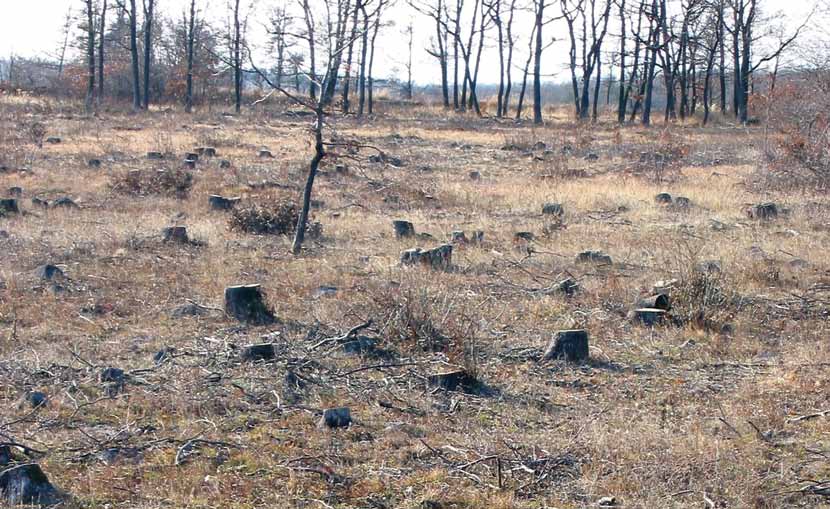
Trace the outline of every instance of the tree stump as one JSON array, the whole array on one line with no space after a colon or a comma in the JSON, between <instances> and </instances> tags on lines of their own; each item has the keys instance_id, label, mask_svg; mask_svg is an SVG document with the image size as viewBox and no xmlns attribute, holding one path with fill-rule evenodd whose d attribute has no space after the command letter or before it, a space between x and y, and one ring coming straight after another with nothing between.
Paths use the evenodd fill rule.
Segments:
<instances>
[{"instance_id":1,"label":"tree stump","mask_svg":"<svg viewBox=\"0 0 830 509\"><path fill-rule=\"evenodd\" d=\"M228 160L221 160L220 163L220 168L225 169L231 168L231 162Z\"/></svg>"},{"instance_id":2,"label":"tree stump","mask_svg":"<svg viewBox=\"0 0 830 509\"><path fill-rule=\"evenodd\" d=\"M656 309L667 311L671 310L670 300L669 296L663 293L659 293L654 295L640 299L636 305L637 308Z\"/></svg>"},{"instance_id":3,"label":"tree stump","mask_svg":"<svg viewBox=\"0 0 830 509\"><path fill-rule=\"evenodd\" d=\"M102 164L101 160L99 159L89 159L87 163L87 166L91 168L100 168Z\"/></svg>"},{"instance_id":4,"label":"tree stump","mask_svg":"<svg viewBox=\"0 0 830 509\"><path fill-rule=\"evenodd\" d=\"M392 222L396 238L399 239L411 237L415 236L415 230L414 226L411 222L403 220L394 220Z\"/></svg>"},{"instance_id":5,"label":"tree stump","mask_svg":"<svg viewBox=\"0 0 830 509\"><path fill-rule=\"evenodd\" d=\"M514 233L514 242L531 242L535 239L535 235L531 232L522 231Z\"/></svg>"},{"instance_id":6,"label":"tree stump","mask_svg":"<svg viewBox=\"0 0 830 509\"><path fill-rule=\"evenodd\" d=\"M554 337L543 355L543 360L547 360L564 359L569 362L580 362L588 359L589 355L589 337L587 331L583 330L563 330L555 333Z\"/></svg>"},{"instance_id":7,"label":"tree stump","mask_svg":"<svg viewBox=\"0 0 830 509\"><path fill-rule=\"evenodd\" d=\"M199 161L199 154L194 152L190 152L192 153L186 153L184 159L187 160L191 160L195 162Z\"/></svg>"},{"instance_id":8,"label":"tree stump","mask_svg":"<svg viewBox=\"0 0 830 509\"><path fill-rule=\"evenodd\" d=\"M675 288L679 281L676 279L671 279L669 280L662 280L655 283L652 288L654 294L658 294L669 295L671 291Z\"/></svg>"},{"instance_id":9,"label":"tree stump","mask_svg":"<svg viewBox=\"0 0 830 509\"><path fill-rule=\"evenodd\" d=\"M675 209L682 210L686 210L690 209L692 204L690 198L679 196L674 199L673 205Z\"/></svg>"},{"instance_id":10,"label":"tree stump","mask_svg":"<svg viewBox=\"0 0 830 509\"><path fill-rule=\"evenodd\" d=\"M5 199L0 199L0 213L4 213L17 214L20 212L17 199L11 198Z\"/></svg>"},{"instance_id":11,"label":"tree stump","mask_svg":"<svg viewBox=\"0 0 830 509\"><path fill-rule=\"evenodd\" d=\"M451 231L451 237L450 242L453 244L465 244L469 242L466 236L464 231Z\"/></svg>"},{"instance_id":12,"label":"tree stump","mask_svg":"<svg viewBox=\"0 0 830 509\"><path fill-rule=\"evenodd\" d=\"M460 389L466 392L473 392L479 386L479 381L464 369L459 369L451 371L433 374L428 376L428 382L430 386L438 387L448 391L456 391Z\"/></svg>"},{"instance_id":13,"label":"tree stump","mask_svg":"<svg viewBox=\"0 0 830 509\"><path fill-rule=\"evenodd\" d=\"M318 427L323 428L329 428L331 429L348 427L352 422L350 410L348 407L340 407L338 408L332 408L324 410L322 417L318 423Z\"/></svg>"},{"instance_id":14,"label":"tree stump","mask_svg":"<svg viewBox=\"0 0 830 509\"><path fill-rule=\"evenodd\" d=\"M54 136L46 138L46 143L53 144L60 144L63 140L59 137Z\"/></svg>"},{"instance_id":15,"label":"tree stump","mask_svg":"<svg viewBox=\"0 0 830 509\"><path fill-rule=\"evenodd\" d=\"M49 207L49 203L47 200L37 197L32 197L31 200L32 205L36 207L44 208L44 209Z\"/></svg>"},{"instance_id":16,"label":"tree stump","mask_svg":"<svg viewBox=\"0 0 830 509\"><path fill-rule=\"evenodd\" d=\"M663 309L649 308L641 308L633 310L632 319L635 323L640 323L646 326L653 326L662 322L667 315L667 311Z\"/></svg>"},{"instance_id":17,"label":"tree stump","mask_svg":"<svg viewBox=\"0 0 830 509\"><path fill-rule=\"evenodd\" d=\"M559 217L564 214L564 209L562 205L558 203L548 203L543 205L542 212L543 215L551 215Z\"/></svg>"},{"instance_id":18,"label":"tree stump","mask_svg":"<svg viewBox=\"0 0 830 509\"><path fill-rule=\"evenodd\" d=\"M147 152L147 158L153 160L160 160L164 159L164 155L162 152L154 151L149 151L151 152Z\"/></svg>"},{"instance_id":19,"label":"tree stump","mask_svg":"<svg viewBox=\"0 0 830 509\"><path fill-rule=\"evenodd\" d=\"M39 278L43 280L51 280L57 278L64 278L64 272L58 267L54 265L50 264L45 264L35 269L34 274Z\"/></svg>"},{"instance_id":20,"label":"tree stump","mask_svg":"<svg viewBox=\"0 0 830 509\"><path fill-rule=\"evenodd\" d=\"M601 251L588 250L578 254L576 258L576 263L582 264L605 265L612 265L613 262L611 257Z\"/></svg>"},{"instance_id":21,"label":"tree stump","mask_svg":"<svg viewBox=\"0 0 830 509\"><path fill-rule=\"evenodd\" d=\"M451 267L452 255L452 244L446 244L429 250L423 250L419 248L414 248L406 250L401 253L400 261L402 265L411 265L422 264L437 270L447 270Z\"/></svg>"},{"instance_id":22,"label":"tree stump","mask_svg":"<svg viewBox=\"0 0 830 509\"><path fill-rule=\"evenodd\" d=\"M568 278L564 280L557 283L556 288L557 291L567 296L572 296L577 292L579 288L579 284L572 278Z\"/></svg>"},{"instance_id":23,"label":"tree stump","mask_svg":"<svg viewBox=\"0 0 830 509\"><path fill-rule=\"evenodd\" d=\"M27 393L25 398L26 400L32 408L36 408L44 406L48 403L48 398L46 394L42 392L38 391L32 391Z\"/></svg>"},{"instance_id":24,"label":"tree stump","mask_svg":"<svg viewBox=\"0 0 830 509\"><path fill-rule=\"evenodd\" d=\"M758 204L748 207L745 212L750 219L765 220L769 220L777 218L780 213L776 204L771 202L766 203Z\"/></svg>"},{"instance_id":25,"label":"tree stump","mask_svg":"<svg viewBox=\"0 0 830 509\"><path fill-rule=\"evenodd\" d=\"M225 312L229 315L244 323L248 323L254 325L265 325L274 323L275 319L274 315L267 307L264 301L264 297L260 284L245 285L231 286L226 288L224 297L225 303Z\"/></svg>"},{"instance_id":26,"label":"tree stump","mask_svg":"<svg viewBox=\"0 0 830 509\"><path fill-rule=\"evenodd\" d=\"M478 171L470 171L468 175L470 179L470 180L477 181L481 180L481 173Z\"/></svg>"},{"instance_id":27,"label":"tree stump","mask_svg":"<svg viewBox=\"0 0 830 509\"><path fill-rule=\"evenodd\" d=\"M258 157L261 158L272 158L274 157L270 150L266 149L260 149L258 153Z\"/></svg>"},{"instance_id":28,"label":"tree stump","mask_svg":"<svg viewBox=\"0 0 830 509\"><path fill-rule=\"evenodd\" d=\"M216 149L213 147L200 147L196 149L197 154L207 157L214 157L218 154L217 153Z\"/></svg>"},{"instance_id":29,"label":"tree stump","mask_svg":"<svg viewBox=\"0 0 830 509\"><path fill-rule=\"evenodd\" d=\"M170 227L165 227L162 231L163 241L172 243L187 244L191 242L188 236L187 229L185 226L172 226Z\"/></svg>"},{"instance_id":30,"label":"tree stump","mask_svg":"<svg viewBox=\"0 0 830 509\"><path fill-rule=\"evenodd\" d=\"M12 455L8 446L0 446L0 500L4 501L7 507L15 507L22 505L52 506L61 502L63 498L61 494L51 483L39 465L32 463L12 464Z\"/></svg>"},{"instance_id":31,"label":"tree stump","mask_svg":"<svg viewBox=\"0 0 830 509\"><path fill-rule=\"evenodd\" d=\"M23 188L18 186L8 187L7 193L10 197L17 198L18 198L22 197L23 193Z\"/></svg>"},{"instance_id":32,"label":"tree stump","mask_svg":"<svg viewBox=\"0 0 830 509\"><path fill-rule=\"evenodd\" d=\"M75 201L68 197L60 197L51 202L49 205L52 208L60 208L58 207L76 209L80 208Z\"/></svg>"},{"instance_id":33,"label":"tree stump","mask_svg":"<svg viewBox=\"0 0 830 509\"><path fill-rule=\"evenodd\" d=\"M185 159L182 164L183 167L187 169L195 169L196 167L196 160L189 159Z\"/></svg>"},{"instance_id":34,"label":"tree stump","mask_svg":"<svg viewBox=\"0 0 830 509\"><path fill-rule=\"evenodd\" d=\"M243 348L240 354L240 358L244 361L250 362L259 361L269 361L276 358L276 353L273 344L267 343L269 344L261 344L249 345Z\"/></svg>"},{"instance_id":35,"label":"tree stump","mask_svg":"<svg viewBox=\"0 0 830 509\"><path fill-rule=\"evenodd\" d=\"M654 197L655 203L662 205L668 205L672 204L673 200L672 196L668 193L663 192L658 194Z\"/></svg>"},{"instance_id":36,"label":"tree stump","mask_svg":"<svg viewBox=\"0 0 830 509\"><path fill-rule=\"evenodd\" d=\"M210 195L208 200L210 208L214 210L228 210L232 209L241 201L240 197L229 198L218 195Z\"/></svg>"}]
</instances>

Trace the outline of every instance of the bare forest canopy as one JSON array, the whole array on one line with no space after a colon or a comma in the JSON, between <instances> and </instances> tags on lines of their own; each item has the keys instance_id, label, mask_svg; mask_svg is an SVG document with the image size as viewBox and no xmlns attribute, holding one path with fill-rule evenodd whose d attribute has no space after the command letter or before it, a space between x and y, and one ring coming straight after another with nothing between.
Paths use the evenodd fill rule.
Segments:
<instances>
[{"instance_id":1,"label":"bare forest canopy","mask_svg":"<svg viewBox=\"0 0 830 509\"><path fill-rule=\"evenodd\" d=\"M180 104L189 112L194 106L231 105L237 109L254 104L278 90L314 100L319 97L332 111L371 113L376 100L436 102L451 110L495 117L522 118L523 114L541 123L544 104L571 104L577 118L596 118L601 110L614 110L619 121L651 122L656 110L665 120L700 115L707 122L712 111L732 114L743 124L751 120L751 97L771 93L779 76L798 76L825 64L822 31L817 29L826 6L818 4L796 21L782 16L775 0L314 0L255 2L234 0L221 4L204 0L76 0L69 6L54 51L40 58L4 57L0 62L0 79L8 89L84 98L89 110L107 99L146 109L152 104Z\"/></svg>"}]
</instances>

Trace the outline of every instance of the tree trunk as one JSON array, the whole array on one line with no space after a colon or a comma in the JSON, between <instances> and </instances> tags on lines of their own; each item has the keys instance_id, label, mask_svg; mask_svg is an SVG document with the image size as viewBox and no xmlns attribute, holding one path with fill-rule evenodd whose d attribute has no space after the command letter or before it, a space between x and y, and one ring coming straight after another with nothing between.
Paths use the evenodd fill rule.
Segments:
<instances>
[{"instance_id":1,"label":"tree trunk","mask_svg":"<svg viewBox=\"0 0 830 509\"><path fill-rule=\"evenodd\" d=\"M187 70L186 83L185 110L188 114L192 112L193 100L193 75L194 57L195 35L195 4L196 0L191 0L189 20L187 30Z\"/></svg>"},{"instance_id":2,"label":"tree trunk","mask_svg":"<svg viewBox=\"0 0 830 509\"><path fill-rule=\"evenodd\" d=\"M298 218L294 240L292 246L292 254L297 255L300 253L304 240L310 206L313 187L314 182L319 165L325 155L323 140L324 116L322 105L318 105L315 110L316 118L316 123L314 128L315 140L315 153L310 163L309 170L303 194L303 200L300 214Z\"/></svg>"},{"instance_id":3,"label":"tree trunk","mask_svg":"<svg viewBox=\"0 0 830 509\"><path fill-rule=\"evenodd\" d=\"M143 108L149 110L150 94L151 61L152 47L152 32L155 0L145 0L144 38L144 89Z\"/></svg>"},{"instance_id":4,"label":"tree trunk","mask_svg":"<svg viewBox=\"0 0 830 509\"><path fill-rule=\"evenodd\" d=\"M95 87L95 31L93 5L92 0L85 0L86 4L87 26L87 88L85 102L85 109L88 113L92 111Z\"/></svg>"},{"instance_id":5,"label":"tree trunk","mask_svg":"<svg viewBox=\"0 0 830 509\"><path fill-rule=\"evenodd\" d=\"M103 0L100 18L100 28L98 54L98 102L100 103L104 96L105 87L104 80L105 52L106 17L108 6L107 0Z\"/></svg>"},{"instance_id":6,"label":"tree trunk","mask_svg":"<svg viewBox=\"0 0 830 509\"><path fill-rule=\"evenodd\" d=\"M130 19L130 46L132 70L133 92L133 108L137 110L141 109L142 102L141 97L140 69L138 47L137 41L138 37L137 32L137 15L136 0L130 0L130 6L131 10L129 15Z\"/></svg>"},{"instance_id":7,"label":"tree trunk","mask_svg":"<svg viewBox=\"0 0 830 509\"><path fill-rule=\"evenodd\" d=\"M545 0L536 0L537 10L536 8L535 29L536 43L534 53L534 71L533 75L534 87L534 102L533 106L534 118L534 124L543 124L542 111L541 80L541 61L543 45L542 29L543 25L543 16L545 4Z\"/></svg>"},{"instance_id":8,"label":"tree trunk","mask_svg":"<svg viewBox=\"0 0 830 509\"><path fill-rule=\"evenodd\" d=\"M235 0L234 11L234 27L233 50L234 94L235 112L239 114L241 110L242 94L241 54L241 25L239 17L240 0Z\"/></svg>"},{"instance_id":9,"label":"tree trunk","mask_svg":"<svg viewBox=\"0 0 830 509\"><path fill-rule=\"evenodd\" d=\"M354 45L357 35L358 14L362 6L361 0L357 0L352 16L352 28L350 34L350 38L348 43L345 72L345 78L342 90L342 111L344 114L348 114L350 109L350 103L349 98L352 69Z\"/></svg>"}]
</instances>

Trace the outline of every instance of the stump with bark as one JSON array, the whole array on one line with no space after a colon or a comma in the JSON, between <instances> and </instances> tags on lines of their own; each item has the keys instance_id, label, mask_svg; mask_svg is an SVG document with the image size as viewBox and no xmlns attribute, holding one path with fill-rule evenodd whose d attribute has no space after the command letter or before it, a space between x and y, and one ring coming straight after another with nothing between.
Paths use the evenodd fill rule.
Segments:
<instances>
[{"instance_id":1,"label":"stump with bark","mask_svg":"<svg viewBox=\"0 0 830 509\"><path fill-rule=\"evenodd\" d=\"M750 219L765 220L769 220L777 218L779 214L779 210L777 204L770 202L750 206L746 210L746 214Z\"/></svg>"},{"instance_id":2,"label":"stump with bark","mask_svg":"<svg viewBox=\"0 0 830 509\"><path fill-rule=\"evenodd\" d=\"M189 244L190 240L185 226L172 226L170 227L165 227L162 231L163 242L166 242L184 244Z\"/></svg>"},{"instance_id":3,"label":"stump with bark","mask_svg":"<svg viewBox=\"0 0 830 509\"><path fill-rule=\"evenodd\" d=\"M668 295L664 293L657 293L657 294L639 299L636 305L636 308L640 308L657 309L667 311L671 309L670 299Z\"/></svg>"},{"instance_id":4,"label":"stump with bark","mask_svg":"<svg viewBox=\"0 0 830 509\"><path fill-rule=\"evenodd\" d=\"M338 408L332 408L324 410L323 414L318 424L320 428L326 427L331 429L347 427L352 423L351 413L349 407L342 407Z\"/></svg>"},{"instance_id":5,"label":"stump with bark","mask_svg":"<svg viewBox=\"0 0 830 509\"><path fill-rule=\"evenodd\" d=\"M556 332L551 342L543 355L543 360L549 360L564 359L569 362L580 362L588 359L589 355L589 337L587 331L583 330L562 330Z\"/></svg>"},{"instance_id":6,"label":"stump with bark","mask_svg":"<svg viewBox=\"0 0 830 509\"><path fill-rule=\"evenodd\" d=\"M601 251L588 250L578 254L576 258L576 263L583 264L590 264L602 266L603 265L612 265L613 262L611 257Z\"/></svg>"},{"instance_id":7,"label":"stump with bark","mask_svg":"<svg viewBox=\"0 0 830 509\"><path fill-rule=\"evenodd\" d=\"M668 193L663 192L656 195L654 199L657 204L664 205L669 205L673 203L673 197Z\"/></svg>"},{"instance_id":8,"label":"stump with bark","mask_svg":"<svg viewBox=\"0 0 830 509\"><path fill-rule=\"evenodd\" d=\"M18 214L20 211L17 199L13 198L8 198L6 199L0 199L0 214L5 213L14 214Z\"/></svg>"},{"instance_id":9,"label":"stump with bark","mask_svg":"<svg viewBox=\"0 0 830 509\"><path fill-rule=\"evenodd\" d=\"M214 210L231 210L241 201L241 197L235 197L231 198L225 197L218 195L210 195L208 201L210 208Z\"/></svg>"},{"instance_id":10,"label":"stump with bark","mask_svg":"<svg viewBox=\"0 0 830 509\"><path fill-rule=\"evenodd\" d=\"M394 220L392 222L396 238L401 239L415 236L415 230L414 226L411 222L404 220Z\"/></svg>"},{"instance_id":11,"label":"stump with bark","mask_svg":"<svg viewBox=\"0 0 830 509\"><path fill-rule=\"evenodd\" d=\"M272 312L265 303L264 296L260 284L251 284L249 285L241 285L226 287L224 297L224 304L225 311L229 316L233 317L242 322L254 325L267 325L275 322L276 320Z\"/></svg>"},{"instance_id":12,"label":"stump with bark","mask_svg":"<svg viewBox=\"0 0 830 509\"><path fill-rule=\"evenodd\" d=\"M555 216L560 217L564 214L564 210L563 206L559 203L545 203L542 209L542 215L551 215Z\"/></svg>"},{"instance_id":13,"label":"stump with bark","mask_svg":"<svg viewBox=\"0 0 830 509\"><path fill-rule=\"evenodd\" d=\"M252 362L257 361L267 361L275 359L276 353L273 344L267 343L269 344L259 344L249 345L243 348L240 354L240 358L244 361Z\"/></svg>"},{"instance_id":14,"label":"stump with bark","mask_svg":"<svg viewBox=\"0 0 830 509\"><path fill-rule=\"evenodd\" d=\"M651 308L641 308L633 310L631 318L634 323L639 323L646 326L653 326L663 322L667 315L667 311L663 309Z\"/></svg>"}]
</instances>

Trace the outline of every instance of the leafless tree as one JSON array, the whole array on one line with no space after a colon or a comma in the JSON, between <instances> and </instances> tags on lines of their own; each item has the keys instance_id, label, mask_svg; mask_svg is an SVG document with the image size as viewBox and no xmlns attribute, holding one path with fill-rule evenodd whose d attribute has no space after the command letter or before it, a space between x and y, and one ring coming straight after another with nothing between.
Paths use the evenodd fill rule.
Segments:
<instances>
[{"instance_id":1,"label":"leafless tree","mask_svg":"<svg viewBox=\"0 0 830 509\"><path fill-rule=\"evenodd\" d=\"M91 111L93 106L95 87L95 25L94 21L95 11L95 6L92 0L83 0L85 7L85 19L83 27L86 33L86 40L87 78L87 84L85 104L85 108L87 112Z\"/></svg>"},{"instance_id":2,"label":"leafless tree","mask_svg":"<svg viewBox=\"0 0 830 509\"><path fill-rule=\"evenodd\" d=\"M189 16L187 18L186 40L187 66L185 102L185 111L188 113L192 112L193 102L193 77L195 45L196 29L196 0L190 0Z\"/></svg>"}]
</instances>

